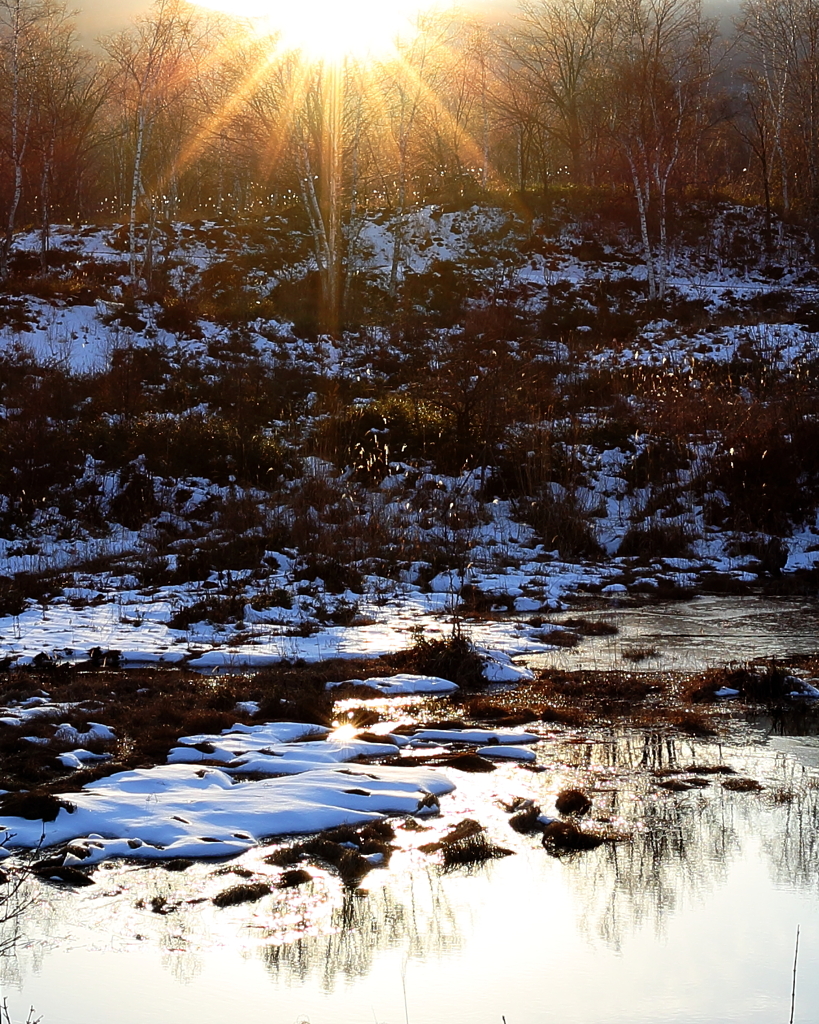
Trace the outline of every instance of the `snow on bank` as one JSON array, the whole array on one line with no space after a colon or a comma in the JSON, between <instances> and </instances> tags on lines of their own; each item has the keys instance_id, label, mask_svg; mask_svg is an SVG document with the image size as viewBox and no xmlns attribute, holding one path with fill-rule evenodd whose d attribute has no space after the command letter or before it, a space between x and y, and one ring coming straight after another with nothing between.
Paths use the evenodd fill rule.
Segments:
<instances>
[{"instance_id":1,"label":"snow on bank","mask_svg":"<svg viewBox=\"0 0 819 1024\"><path fill-rule=\"evenodd\" d=\"M43 653L58 661L81 661L92 648L118 651L125 666L186 664L198 672L221 672L263 668L285 660L314 662L329 658L375 658L412 647L414 629L422 628L427 639L446 639L453 630L453 614L449 596L423 593L416 585L391 583L388 601L357 598L364 624L346 626L320 625L312 618L313 606L296 600L293 609L275 609L278 621L229 624L199 622L184 630L173 629L169 623L174 610L189 604L198 595L186 585L155 588L151 590L109 589L103 601L77 608L67 597L58 597L45 609L33 604L17 617L0 618L0 657L7 656L18 666L26 666ZM486 678L492 682L515 682L531 677L527 669L513 663L512 657L543 653L545 646L522 621L512 617L469 624L468 632L484 660ZM285 576L272 582L287 587ZM373 581L376 590L387 581ZM103 594L104 581L98 581Z\"/></svg>"},{"instance_id":2,"label":"snow on bank","mask_svg":"<svg viewBox=\"0 0 819 1024\"><path fill-rule=\"evenodd\" d=\"M466 730L454 729L419 729L413 735L413 740L432 741L443 743L489 744L508 745L531 744L539 741L541 737L532 733L501 730L471 729Z\"/></svg>"},{"instance_id":3,"label":"snow on bank","mask_svg":"<svg viewBox=\"0 0 819 1024\"><path fill-rule=\"evenodd\" d=\"M59 796L63 804L52 822L2 815L0 839L13 848L35 848L70 843L65 864L91 865L113 856L154 860L178 857L212 858L236 855L270 837L314 832L344 824L360 824L394 814L428 815L437 811L438 798L455 787L443 774L430 769L345 764L353 758L383 754L387 745L355 740L300 740L327 732L319 727L277 723L256 727L238 727L223 736L184 737L172 753L171 761L203 759L197 745L220 744L212 753L229 761L225 769L199 764L177 763L123 772L88 784L82 791ZM274 766L287 775L252 781L235 781L231 772L273 774Z\"/></svg>"},{"instance_id":4,"label":"snow on bank","mask_svg":"<svg viewBox=\"0 0 819 1024\"><path fill-rule=\"evenodd\" d=\"M536 758L535 752L524 747L491 745L490 746L478 748L476 752L478 755L490 759L508 760L525 762L530 763L535 762Z\"/></svg>"},{"instance_id":5,"label":"snow on bank","mask_svg":"<svg viewBox=\"0 0 819 1024\"><path fill-rule=\"evenodd\" d=\"M0 660L25 665L42 653L62 661L94 647L122 652L124 664L187 664L203 672L262 667L283 660L376 656L407 648L417 627L427 636L445 636L452 625L462 584L481 594L487 607L524 617L551 613L576 591L604 593L613 603L659 585L696 588L702 577L719 574L736 583L754 583L753 558L731 554L730 532L711 528L690 487L684 513L662 516L662 526L691 534L691 558L657 558L638 569L616 556L624 537L653 499L651 489L634 484L634 469L650 456L656 438L637 433L620 447L577 445L581 506L594 510L595 531L609 557L598 564L565 562L515 517L509 501L481 499L480 474L451 477L392 462L371 508L418 539L436 540L436 526L422 527L423 516L407 513L406 500L427 488L456 500L474 498L481 514L457 539L469 548L468 569L439 572L419 587L418 562L400 572L401 583L375 576L363 565L365 595L343 594L352 626L331 626L336 605L320 578L309 592L294 579L293 560L280 552L265 552L265 562L282 566L260 583L243 570L230 574L246 604L241 617L229 622L190 621L184 630L170 627L176 613L224 594L225 578L217 573L192 585L141 585L129 569L153 556L155 538L198 522L199 509L227 500L232 490L200 478L177 480L191 496L137 532L109 522L106 536L85 536L47 506L35 515L26 537L0 538L0 576L64 571L71 584L46 602L30 599L21 614L0 617ZM645 275L627 242L600 261L579 257L568 226L544 255L517 245L545 229L505 210L479 206L457 211L429 205L409 211L400 219L404 272L431 272L438 260L451 260L488 281L502 266L528 289L533 310L550 308L557 285L632 283ZM198 338L183 338L162 329L159 307L148 305L122 320L123 305L113 300L86 305L29 296L23 301L26 329L0 325L0 352L83 374L102 372L125 350L145 345L165 351L175 366L181 359L219 362L209 353L230 340L230 327L203 319L197 325ZM630 368L729 366L746 355L779 372L814 360L817 336L794 315L794 323L720 323L702 329L660 320L644 325L628 344L602 341L586 350L543 339L540 356L558 369L574 360L573 376ZM247 339L257 357L312 368L321 378L357 373L373 339L346 338L315 344L296 337L285 322L259 319L246 324ZM794 262L779 282L757 278L682 248L674 257L671 283L686 297L719 310L726 288L749 297L796 286L799 269ZM206 221L194 227L179 223L168 230L169 257L193 276L219 256L228 260L249 246L247 235ZM468 624L473 642L511 656L541 655L552 649L512 615ZM54 226L54 248L124 270L124 249L113 228ZM358 255L368 274L390 276L396 221L379 217L363 221ZM815 516L787 537L785 571L816 569L819 524ZM100 487L103 513L119 483L89 456L82 483ZM495 656L487 660L486 675L493 682L513 682L521 676L518 666ZM33 253L39 244L36 232L21 232L15 246ZM304 472L344 472L316 459L304 460ZM262 598L279 589L290 605L269 607ZM692 449L695 465L714 456L707 443ZM175 568L176 553L161 556L168 574ZM308 430L316 410L307 404L302 425ZM691 484L690 469L679 470L677 485ZM283 226L274 219L266 224L272 240ZM574 305L592 316L594 311L578 296ZM182 417L209 409L205 405L178 412ZM257 279L264 294L276 283ZM301 264L287 267L288 280Z\"/></svg>"},{"instance_id":6,"label":"snow on bank","mask_svg":"<svg viewBox=\"0 0 819 1024\"><path fill-rule=\"evenodd\" d=\"M326 688L330 690L342 686L351 685L373 689L384 696L391 696L420 694L441 695L456 692L459 688L456 684L443 678L405 673L400 673L389 677L372 677L365 680L355 679L328 683Z\"/></svg>"},{"instance_id":7,"label":"snow on bank","mask_svg":"<svg viewBox=\"0 0 819 1024\"><path fill-rule=\"evenodd\" d=\"M182 736L168 755L168 764L122 772L88 783L82 791L54 797L55 820L45 821L0 813L0 844L8 848L46 848L68 843L64 864L89 866L111 857L156 860L179 857L214 858L234 856L275 836L312 833L344 824L354 825L392 815L427 815L437 813L439 797L456 788L442 771L420 765L413 767L361 763L389 758L403 748L472 744L486 757L519 761L536 760L531 746L542 738L536 734L502 729L419 729L411 736L384 735L377 741L357 738L347 727L332 732L325 727L307 723L277 722L250 726L237 724L222 733ZM62 756L67 767L79 767L96 756L80 749ZM416 683L435 682L428 677L414 677ZM412 676L404 684L412 693Z\"/></svg>"}]
</instances>

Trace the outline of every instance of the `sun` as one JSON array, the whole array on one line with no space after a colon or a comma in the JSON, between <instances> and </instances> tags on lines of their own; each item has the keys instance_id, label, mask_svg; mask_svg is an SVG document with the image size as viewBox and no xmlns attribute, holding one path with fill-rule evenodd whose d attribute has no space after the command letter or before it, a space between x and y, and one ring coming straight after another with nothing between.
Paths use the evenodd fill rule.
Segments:
<instances>
[{"instance_id":1,"label":"sun","mask_svg":"<svg viewBox=\"0 0 819 1024\"><path fill-rule=\"evenodd\" d=\"M394 49L397 41L412 33L414 21L421 12L432 7L432 0L319 0L195 0L196 4L252 21L259 30L278 34L282 48L301 51L314 60L333 62L349 57L377 59L388 56Z\"/></svg>"}]
</instances>

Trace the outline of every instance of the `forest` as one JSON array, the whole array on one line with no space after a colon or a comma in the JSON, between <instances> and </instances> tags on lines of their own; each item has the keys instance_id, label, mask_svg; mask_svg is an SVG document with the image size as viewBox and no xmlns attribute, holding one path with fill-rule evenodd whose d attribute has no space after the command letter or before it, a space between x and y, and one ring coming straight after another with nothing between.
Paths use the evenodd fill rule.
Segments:
<instances>
[{"instance_id":1,"label":"forest","mask_svg":"<svg viewBox=\"0 0 819 1024\"><path fill-rule=\"evenodd\" d=\"M321 275L332 328L357 271L356 244L363 219L376 211L399 219L418 202L483 201L495 194L519 198L522 212L547 201L556 188L576 189L591 207L629 195L646 263L649 298L663 297L672 206L692 196L727 197L764 208L764 249L776 253L775 213L806 228L815 252L819 246L818 10L810 0L746 0L732 30L705 16L700 0L546 0L522 3L509 18L487 22L458 13L419 15L413 30L377 58L322 61L279 44L240 21L175 0L160 0L128 30L101 40L93 53L80 47L68 8L50 0L4 0L0 8L0 150L3 241L0 251L0 280L8 280L15 229L36 224L41 234L42 269L47 268L50 224L94 220L121 223L126 241L132 289L156 289L154 257L164 223L210 217L249 222L295 209L309 225L314 262ZM397 295L402 258L402 233L395 231L387 293Z\"/></svg>"}]
</instances>

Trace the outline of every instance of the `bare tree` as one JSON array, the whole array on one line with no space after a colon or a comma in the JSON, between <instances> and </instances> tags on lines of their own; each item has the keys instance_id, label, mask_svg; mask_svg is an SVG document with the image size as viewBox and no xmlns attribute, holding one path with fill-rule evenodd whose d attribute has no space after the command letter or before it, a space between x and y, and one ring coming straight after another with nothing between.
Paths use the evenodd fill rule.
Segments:
<instances>
[{"instance_id":1,"label":"bare tree","mask_svg":"<svg viewBox=\"0 0 819 1024\"><path fill-rule=\"evenodd\" d=\"M47 0L0 0L0 117L2 121L0 139L3 160L11 172L3 236L0 242L0 280L5 280L9 273L9 260L18 213L23 195L26 160L31 141L37 97L38 71L44 41L47 37L46 25L62 14L62 9L51 5Z\"/></svg>"},{"instance_id":2,"label":"bare tree","mask_svg":"<svg viewBox=\"0 0 819 1024\"><path fill-rule=\"evenodd\" d=\"M768 111L775 151L780 163L783 206L787 209L791 200L789 186L792 181L804 211L815 259L819 259L819 9L813 0L748 0L744 6L740 30L752 70L758 75L767 92Z\"/></svg>"},{"instance_id":3,"label":"bare tree","mask_svg":"<svg viewBox=\"0 0 819 1024\"><path fill-rule=\"evenodd\" d=\"M550 130L563 146L568 157L573 181L583 182L588 178L586 156L595 125L593 114L594 80L598 74L608 25L609 5L600 0L539 0L522 3L517 21L504 39L508 62L524 74L529 86L550 111Z\"/></svg>"},{"instance_id":4,"label":"bare tree","mask_svg":"<svg viewBox=\"0 0 819 1024\"><path fill-rule=\"evenodd\" d=\"M39 163L39 196L41 270L46 273L50 234L54 177L58 164L68 168L74 178L73 191L77 196L85 155L92 146L96 115L102 102L104 91L97 64L88 53L78 46L74 26L61 9L57 9L49 20L47 36L43 40L38 66L37 98L33 120L32 147Z\"/></svg>"},{"instance_id":5,"label":"bare tree","mask_svg":"<svg viewBox=\"0 0 819 1024\"><path fill-rule=\"evenodd\" d=\"M763 195L765 215L764 235L766 252L770 254L773 248L772 211L772 191L771 182L776 141L776 113L770 109L770 93L765 82L749 72L742 94L740 108L732 122L736 131L747 145L758 163Z\"/></svg>"},{"instance_id":6,"label":"bare tree","mask_svg":"<svg viewBox=\"0 0 819 1024\"><path fill-rule=\"evenodd\" d=\"M704 125L697 109L702 101L702 87L711 75L710 55L715 33L715 23L703 19L700 0L618 0L609 83L609 132L626 161L637 205L647 272L649 299L663 298L666 288L669 256L667 207L669 184L683 157ZM655 246L649 226L652 212L658 223L658 238Z\"/></svg>"},{"instance_id":7,"label":"bare tree","mask_svg":"<svg viewBox=\"0 0 819 1024\"><path fill-rule=\"evenodd\" d=\"M137 221L141 203L145 204L149 217L148 241L142 258L150 262L150 240L154 206L145 173L150 147L159 131L163 115L183 101L190 87L190 74L193 58L201 39L197 37L195 17L190 8L179 0L156 0L150 14L136 22L133 28L108 39L104 45L115 70L116 103L123 120L130 156L128 211L128 237L129 269L132 287L136 287L138 276L138 254ZM182 140L176 139L176 149Z\"/></svg>"}]
</instances>

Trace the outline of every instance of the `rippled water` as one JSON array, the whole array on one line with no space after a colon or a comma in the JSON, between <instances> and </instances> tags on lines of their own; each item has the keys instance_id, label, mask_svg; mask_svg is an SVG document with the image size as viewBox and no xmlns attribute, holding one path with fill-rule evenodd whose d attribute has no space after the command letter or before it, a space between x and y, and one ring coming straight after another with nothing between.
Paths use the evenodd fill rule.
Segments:
<instances>
[{"instance_id":1,"label":"rippled water","mask_svg":"<svg viewBox=\"0 0 819 1024\"><path fill-rule=\"evenodd\" d=\"M616 606L603 611L565 613L554 617L555 623L581 615L591 621L604 621L616 627L619 632L614 636L585 637L576 648L564 648L526 659L532 666L598 670L631 668L694 671L735 662L745 663L762 658L815 653L819 648L819 602L811 599L703 596L689 601L640 606Z\"/></svg>"},{"instance_id":2,"label":"rippled water","mask_svg":"<svg viewBox=\"0 0 819 1024\"><path fill-rule=\"evenodd\" d=\"M70 893L43 884L26 919L18 956L3 962L8 1003L18 1018L33 1004L45 1024L214 1024L237 1018L245 1024L352 1024L357 1021L381 1024L501 1024L618 1024L669 1021L685 1024L758 1024L789 1020L795 928L801 926L795 1022L819 1019L819 772L785 727L768 737L773 722L760 722L758 728L725 744L680 739L654 732L555 732L539 748L540 774L509 766L489 776L458 775L459 789L441 805L447 819L477 816L515 856L446 874L411 847L395 854L390 869L367 876L368 895L345 892L331 876L320 871L312 884L247 905L218 910L204 898L237 879L214 873L237 865L195 865L183 873L113 864L97 871L97 886ZM535 838L516 835L498 801L516 795L535 797L548 811L559 788L578 783L595 792L595 814L618 822L631 833L631 840L560 860L548 856ZM666 769L721 764L763 783L762 792L730 793L715 774L704 788L675 793L659 788ZM259 852L244 857L238 865L263 871ZM173 908L168 914L151 912L156 896Z\"/></svg>"}]
</instances>

